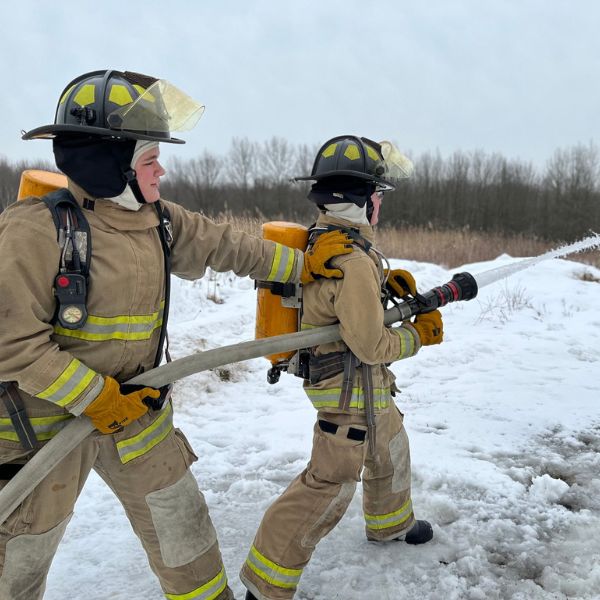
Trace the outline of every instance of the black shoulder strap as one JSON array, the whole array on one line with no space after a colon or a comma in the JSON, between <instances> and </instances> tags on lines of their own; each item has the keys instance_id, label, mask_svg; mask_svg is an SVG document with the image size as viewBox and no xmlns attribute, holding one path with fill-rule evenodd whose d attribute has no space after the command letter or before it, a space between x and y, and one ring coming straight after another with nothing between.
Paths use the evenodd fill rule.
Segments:
<instances>
[{"instance_id":1,"label":"black shoulder strap","mask_svg":"<svg viewBox=\"0 0 600 600\"><path fill-rule=\"evenodd\" d=\"M159 366L162 358L163 349L166 340L165 354L168 362L171 362L168 345L167 327L170 304L171 248L173 241L173 237L171 219L168 208L159 201L153 204L159 220L158 231L163 251L165 280L165 304L163 310L163 317L157 353L155 357L154 367Z\"/></svg>"},{"instance_id":2,"label":"black shoulder strap","mask_svg":"<svg viewBox=\"0 0 600 600\"><path fill-rule=\"evenodd\" d=\"M309 246L313 245L319 236L325 233L333 231L340 231L346 233L351 238L354 243L368 254L373 244L360 235L359 229L351 227L347 227L336 225L330 225L323 227L312 226L309 230Z\"/></svg>"},{"instance_id":3,"label":"black shoulder strap","mask_svg":"<svg viewBox=\"0 0 600 600\"><path fill-rule=\"evenodd\" d=\"M55 319L63 328L72 330L81 328L85 325L87 318L87 300L88 278L90 270L91 252L91 239L89 223L82 210L73 196L67 189L60 189L46 195L41 198L50 211L57 230L57 241L61 251L57 275L55 279L54 292L57 302Z\"/></svg>"},{"instance_id":4,"label":"black shoulder strap","mask_svg":"<svg viewBox=\"0 0 600 600\"><path fill-rule=\"evenodd\" d=\"M41 199L46 205L50 211L57 230L57 239L61 247L65 245L65 235L72 235L77 244L78 248L85 247L85 255L80 268L82 273L87 276L89 272L91 255L91 237L89 224L81 208L71 193L67 189L61 188L42 197Z\"/></svg>"}]
</instances>

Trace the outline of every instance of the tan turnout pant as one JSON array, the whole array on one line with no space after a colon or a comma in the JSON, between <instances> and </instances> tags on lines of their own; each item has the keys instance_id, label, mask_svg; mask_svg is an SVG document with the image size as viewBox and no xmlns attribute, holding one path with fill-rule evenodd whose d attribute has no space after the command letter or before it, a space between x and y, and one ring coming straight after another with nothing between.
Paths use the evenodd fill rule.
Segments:
<instances>
[{"instance_id":1,"label":"tan turnout pant","mask_svg":"<svg viewBox=\"0 0 600 600\"><path fill-rule=\"evenodd\" d=\"M376 451L374 457L368 450L365 414L331 413L319 412L315 426L311 459L305 470L295 478L279 498L266 511L240 575L244 584L260 600L286 600L293 598L303 570L309 561L318 542L334 528L348 508L362 473L363 503L367 539L382 541L394 539L409 530L414 523L410 494L411 481L409 443L403 424L403 417L394 404L376 416Z\"/></svg>"},{"instance_id":2,"label":"tan turnout pant","mask_svg":"<svg viewBox=\"0 0 600 600\"><path fill-rule=\"evenodd\" d=\"M33 491L0 528L0 600L37 600L42 598L51 562L73 511L74 504L92 467L99 474L120 500L135 532L146 551L150 565L159 580L166 598L173 600L232 600L233 596L228 586L215 531L210 519L207 506L189 467L197 458L182 433L172 427L161 441L124 465L117 449L117 442L126 440L133 448L136 437L151 429L157 420L157 413L150 412L116 435L93 434L63 460Z\"/></svg>"}]
</instances>

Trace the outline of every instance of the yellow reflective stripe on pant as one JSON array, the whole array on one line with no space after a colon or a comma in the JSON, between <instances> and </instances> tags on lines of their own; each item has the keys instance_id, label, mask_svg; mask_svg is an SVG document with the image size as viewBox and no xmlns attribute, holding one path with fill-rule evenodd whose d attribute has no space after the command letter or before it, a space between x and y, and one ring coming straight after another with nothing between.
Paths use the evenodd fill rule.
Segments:
<instances>
[{"instance_id":1,"label":"yellow reflective stripe on pant","mask_svg":"<svg viewBox=\"0 0 600 600\"><path fill-rule=\"evenodd\" d=\"M148 427L135 436L121 441L116 444L117 449L121 462L124 464L146 453L163 440L173 428L172 406L169 402L158 418Z\"/></svg>"},{"instance_id":2,"label":"yellow reflective stripe on pant","mask_svg":"<svg viewBox=\"0 0 600 600\"><path fill-rule=\"evenodd\" d=\"M146 315L124 315L112 317L102 317L89 315L83 327L75 330L67 330L55 324L54 333L58 335L91 341L125 340L127 341L146 340L150 338L155 330L162 326L164 309L164 300L159 311Z\"/></svg>"},{"instance_id":3,"label":"yellow reflective stripe on pant","mask_svg":"<svg viewBox=\"0 0 600 600\"><path fill-rule=\"evenodd\" d=\"M67 367L55 381L48 388L35 395L39 398L51 401L60 406L64 406L72 401L83 392L97 373L76 359L72 359Z\"/></svg>"},{"instance_id":4,"label":"yellow reflective stripe on pant","mask_svg":"<svg viewBox=\"0 0 600 600\"><path fill-rule=\"evenodd\" d=\"M74 416L70 414L49 417L37 417L29 418L38 441L45 441L50 439L60 431ZM10 418L0 418L0 439L9 441L18 442L20 441L16 432L13 426Z\"/></svg>"},{"instance_id":5,"label":"yellow reflective stripe on pant","mask_svg":"<svg viewBox=\"0 0 600 600\"><path fill-rule=\"evenodd\" d=\"M412 504L410 498L401 508L393 512L381 515L370 515L365 513L364 515L366 523L368 529L377 530L383 530L389 528L396 527L409 520L413 513Z\"/></svg>"},{"instance_id":6,"label":"yellow reflective stripe on pant","mask_svg":"<svg viewBox=\"0 0 600 600\"><path fill-rule=\"evenodd\" d=\"M213 600L219 596L225 589L227 585L227 578L223 567L216 577L200 587L187 593L181 594L173 594L165 593L165 597L170 600Z\"/></svg>"},{"instance_id":7,"label":"yellow reflective stripe on pant","mask_svg":"<svg viewBox=\"0 0 600 600\"><path fill-rule=\"evenodd\" d=\"M304 388L315 409L320 409L330 407L337 408L339 403L341 391L341 387L335 387L337 388L321 389ZM375 409L384 409L391 405L391 393L389 388L375 388L373 391ZM364 409L365 405L365 398L363 388L357 387L353 387L349 408Z\"/></svg>"},{"instance_id":8,"label":"yellow reflective stripe on pant","mask_svg":"<svg viewBox=\"0 0 600 600\"><path fill-rule=\"evenodd\" d=\"M269 274L265 280L270 281L287 282L291 275L295 259L295 251L276 242L276 247L272 265Z\"/></svg>"},{"instance_id":9,"label":"yellow reflective stripe on pant","mask_svg":"<svg viewBox=\"0 0 600 600\"><path fill-rule=\"evenodd\" d=\"M246 565L257 575L271 585L287 589L295 589L299 582L302 573L302 569L291 569L280 566L268 559L258 551L253 544L246 560Z\"/></svg>"}]
</instances>

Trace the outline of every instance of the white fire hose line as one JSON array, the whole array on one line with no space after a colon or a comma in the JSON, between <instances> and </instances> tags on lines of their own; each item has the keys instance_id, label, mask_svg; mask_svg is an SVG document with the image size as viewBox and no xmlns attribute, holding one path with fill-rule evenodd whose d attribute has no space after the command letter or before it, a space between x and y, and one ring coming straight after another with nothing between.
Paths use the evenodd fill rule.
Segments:
<instances>
[{"instance_id":1,"label":"white fire hose line","mask_svg":"<svg viewBox=\"0 0 600 600\"><path fill-rule=\"evenodd\" d=\"M126 383L160 387L196 373L232 363L336 341L341 339L338 324L325 327L230 345L195 354L155 368L133 378ZM34 455L29 461L0 491L0 523L4 522L35 487L67 454L81 443L94 429L90 419L83 415L75 418ZM537 257L520 260L514 263L473 275L477 288L481 288L528 268L544 260L566 256L574 253L600 248L600 235L595 234L582 240L546 253ZM386 326L407 318L406 303L400 302L399 306L386 310L384 319Z\"/></svg>"}]
</instances>

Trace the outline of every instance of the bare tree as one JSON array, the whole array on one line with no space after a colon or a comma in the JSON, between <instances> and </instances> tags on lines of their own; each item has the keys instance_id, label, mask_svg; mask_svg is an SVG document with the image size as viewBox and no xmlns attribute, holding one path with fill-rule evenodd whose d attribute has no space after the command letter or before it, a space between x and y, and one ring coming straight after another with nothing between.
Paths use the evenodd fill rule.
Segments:
<instances>
[{"instance_id":1,"label":"bare tree","mask_svg":"<svg viewBox=\"0 0 600 600\"><path fill-rule=\"evenodd\" d=\"M232 139L231 147L227 157L226 168L227 175L230 182L246 191L254 182L256 174L256 161L257 147L255 143L251 142L246 138L236 138Z\"/></svg>"},{"instance_id":2,"label":"bare tree","mask_svg":"<svg viewBox=\"0 0 600 600\"><path fill-rule=\"evenodd\" d=\"M262 147L260 166L259 170L262 182L270 186L278 187L284 185L288 185L293 174L295 162L295 152L293 148L285 139L278 137L273 137L265 142Z\"/></svg>"},{"instance_id":3,"label":"bare tree","mask_svg":"<svg viewBox=\"0 0 600 600\"><path fill-rule=\"evenodd\" d=\"M575 238L600 227L600 151L594 144L585 144L556 150L541 174L531 163L508 159L497 153L487 154L482 150L458 152L444 158L438 151L414 158L415 172L411 178L398 184L397 191L385 197L385 218L389 225L413 225L444 229L516 234L555 241ZM281 138L274 137L260 145L245 138L234 138L227 154L220 156L206 151L192 160L171 160L162 190L164 196L187 207L214 216L224 211L237 216L257 216L262 219L280 219L307 222L314 217L314 206L305 199L310 183L288 185L289 177L310 174L318 145L293 145ZM48 165L15 164L0 156L0 211L16 198L21 173L24 168L54 169Z\"/></svg>"},{"instance_id":4,"label":"bare tree","mask_svg":"<svg viewBox=\"0 0 600 600\"><path fill-rule=\"evenodd\" d=\"M189 161L188 166L188 177L191 184L203 189L210 189L215 188L220 178L223 166L223 159L205 150L199 157Z\"/></svg>"}]
</instances>

